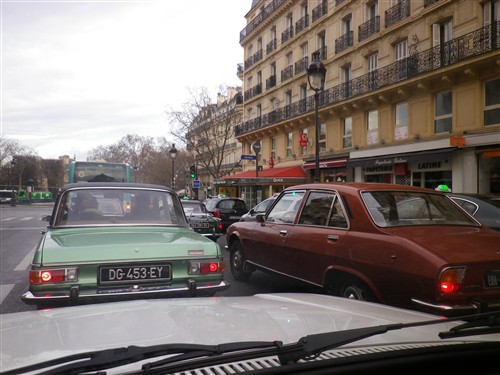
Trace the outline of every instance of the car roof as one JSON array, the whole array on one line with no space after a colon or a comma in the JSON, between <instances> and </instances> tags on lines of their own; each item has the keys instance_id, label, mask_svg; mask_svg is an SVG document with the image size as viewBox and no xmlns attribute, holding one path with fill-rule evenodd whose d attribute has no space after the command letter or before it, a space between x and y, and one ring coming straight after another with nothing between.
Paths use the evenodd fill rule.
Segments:
<instances>
[{"instance_id":1,"label":"car roof","mask_svg":"<svg viewBox=\"0 0 500 375\"><path fill-rule=\"evenodd\" d=\"M112 188L121 189L144 189L161 190L165 190L171 192L175 192L171 189L163 185L149 184L140 183L104 182L96 182L90 183L84 182L86 183L73 183L65 185L61 188L61 193L67 190L80 189L97 189L104 188L108 189Z\"/></svg>"},{"instance_id":2,"label":"car roof","mask_svg":"<svg viewBox=\"0 0 500 375\"><path fill-rule=\"evenodd\" d=\"M372 183L350 182L346 182L344 183L314 183L297 185L286 188L284 191L293 190L298 190L302 189L305 190L318 189L335 190L348 192L353 193L357 191L376 190L395 190L418 191L429 193L433 193L444 194L430 189L406 185L402 185L385 183Z\"/></svg>"}]
</instances>

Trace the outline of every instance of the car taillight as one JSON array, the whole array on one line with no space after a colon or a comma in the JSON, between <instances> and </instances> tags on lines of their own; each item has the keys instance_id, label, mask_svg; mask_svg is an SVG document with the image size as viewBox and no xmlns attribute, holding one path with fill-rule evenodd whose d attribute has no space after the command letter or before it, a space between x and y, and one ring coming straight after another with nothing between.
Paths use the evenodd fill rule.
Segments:
<instances>
[{"instance_id":1,"label":"car taillight","mask_svg":"<svg viewBox=\"0 0 500 375\"><path fill-rule=\"evenodd\" d=\"M217 226L218 226L218 229L222 231L223 229L223 227L222 222L219 222Z\"/></svg>"},{"instance_id":2,"label":"car taillight","mask_svg":"<svg viewBox=\"0 0 500 375\"><path fill-rule=\"evenodd\" d=\"M30 284L58 283L65 282L71 282L78 281L78 273L77 268L64 268L62 269L51 269L35 270L31 270L29 274L29 280Z\"/></svg>"},{"instance_id":3,"label":"car taillight","mask_svg":"<svg viewBox=\"0 0 500 375\"><path fill-rule=\"evenodd\" d=\"M214 217L220 218L221 216L220 211L218 209L214 209Z\"/></svg>"},{"instance_id":4,"label":"car taillight","mask_svg":"<svg viewBox=\"0 0 500 375\"><path fill-rule=\"evenodd\" d=\"M465 273L466 267L453 267L449 268L443 270L439 278L439 282L438 283L440 292L445 294L456 293L460 291Z\"/></svg>"},{"instance_id":5,"label":"car taillight","mask_svg":"<svg viewBox=\"0 0 500 375\"><path fill-rule=\"evenodd\" d=\"M224 262L190 262L189 270L189 274L193 275L202 274L223 273L224 271Z\"/></svg>"}]
</instances>

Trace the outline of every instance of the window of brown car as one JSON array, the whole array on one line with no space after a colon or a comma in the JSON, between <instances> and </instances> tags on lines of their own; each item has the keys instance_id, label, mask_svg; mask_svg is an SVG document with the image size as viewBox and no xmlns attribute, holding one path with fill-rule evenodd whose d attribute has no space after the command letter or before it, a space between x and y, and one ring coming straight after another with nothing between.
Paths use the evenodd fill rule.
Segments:
<instances>
[{"instance_id":1,"label":"window of brown car","mask_svg":"<svg viewBox=\"0 0 500 375\"><path fill-rule=\"evenodd\" d=\"M303 198L305 194L305 191L291 191L284 194L278 198L278 200L269 213L265 219L272 222L290 224L294 223L296 216Z\"/></svg>"},{"instance_id":2,"label":"window of brown car","mask_svg":"<svg viewBox=\"0 0 500 375\"><path fill-rule=\"evenodd\" d=\"M347 228L348 224L343 210L337 195L333 192L311 192L308 197L306 202L303 207L301 215L297 224L325 226Z\"/></svg>"},{"instance_id":3,"label":"window of brown car","mask_svg":"<svg viewBox=\"0 0 500 375\"><path fill-rule=\"evenodd\" d=\"M385 227L420 225L470 225L477 226L479 225L462 210L441 194L427 193L421 193L397 191L366 191L362 193L363 200L372 218L378 226Z\"/></svg>"}]
</instances>

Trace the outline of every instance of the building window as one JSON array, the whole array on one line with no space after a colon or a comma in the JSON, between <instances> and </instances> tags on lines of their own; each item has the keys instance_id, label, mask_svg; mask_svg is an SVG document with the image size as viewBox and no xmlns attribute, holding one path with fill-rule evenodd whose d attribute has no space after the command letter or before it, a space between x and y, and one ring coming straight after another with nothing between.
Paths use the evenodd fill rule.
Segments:
<instances>
[{"instance_id":1,"label":"building window","mask_svg":"<svg viewBox=\"0 0 500 375\"><path fill-rule=\"evenodd\" d=\"M373 110L368 112L367 117L367 144L370 145L378 143L378 110Z\"/></svg>"},{"instance_id":2,"label":"building window","mask_svg":"<svg viewBox=\"0 0 500 375\"><path fill-rule=\"evenodd\" d=\"M274 158L272 159L276 159L276 140L273 136L271 139L271 156Z\"/></svg>"},{"instance_id":3,"label":"building window","mask_svg":"<svg viewBox=\"0 0 500 375\"><path fill-rule=\"evenodd\" d=\"M293 154L293 133L291 132L290 131L287 135L287 144L286 153L287 157L291 157Z\"/></svg>"},{"instance_id":4,"label":"building window","mask_svg":"<svg viewBox=\"0 0 500 375\"><path fill-rule=\"evenodd\" d=\"M485 100L484 123L485 126L492 125L496 125L500 124L500 79L496 79L485 82Z\"/></svg>"},{"instance_id":5,"label":"building window","mask_svg":"<svg viewBox=\"0 0 500 375\"><path fill-rule=\"evenodd\" d=\"M402 140L408 138L408 105L407 101L402 103L396 104L395 109L395 116L394 137L395 140Z\"/></svg>"},{"instance_id":6,"label":"building window","mask_svg":"<svg viewBox=\"0 0 500 375\"><path fill-rule=\"evenodd\" d=\"M406 63L407 65L408 49L408 44L406 39L401 41L394 46L394 50L395 60L397 68L397 76L399 79L403 79L407 78L407 68Z\"/></svg>"},{"instance_id":7,"label":"building window","mask_svg":"<svg viewBox=\"0 0 500 375\"><path fill-rule=\"evenodd\" d=\"M488 26L500 20L500 0L494 0L490 1L485 1L483 4L483 22L484 26Z\"/></svg>"},{"instance_id":8,"label":"building window","mask_svg":"<svg viewBox=\"0 0 500 375\"><path fill-rule=\"evenodd\" d=\"M320 124L319 131L319 152L325 152L326 150L326 124L324 123L322 124Z\"/></svg>"},{"instance_id":9,"label":"building window","mask_svg":"<svg viewBox=\"0 0 500 375\"><path fill-rule=\"evenodd\" d=\"M435 98L435 134L441 133L450 132L452 131L452 91L445 91L437 94Z\"/></svg>"},{"instance_id":10,"label":"building window","mask_svg":"<svg viewBox=\"0 0 500 375\"><path fill-rule=\"evenodd\" d=\"M352 146L352 117L348 117L343 120L343 148L351 148Z\"/></svg>"},{"instance_id":11,"label":"building window","mask_svg":"<svg viewBox=\"0 0 500 375\"><path fill-rule=\"evenodd\" d=\"M368 84L370 89L372 90L377 88L378 86L378 77L377 73L378 65L378 53L374 53L367 57L368 69Z\"/></svg>"}]
</instances>

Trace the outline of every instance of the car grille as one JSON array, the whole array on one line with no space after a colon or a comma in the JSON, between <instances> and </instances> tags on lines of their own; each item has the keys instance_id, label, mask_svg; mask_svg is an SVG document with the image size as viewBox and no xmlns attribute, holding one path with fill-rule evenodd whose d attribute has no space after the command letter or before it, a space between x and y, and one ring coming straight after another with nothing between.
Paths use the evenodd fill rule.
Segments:
<instances>
[{"instance_id":1,"label":"car grille","mask_svg":"<svg viewBox=\"0 0 500 375\"><path fill-rule=\"evenodd\" d=\"M277 356L266 357L236 362L202 368L174 373L176 375L222 375L237 374L282 367ZM315 361L329 360L362 355L411 349L428 348L454 344L450 342L433 342L431 343L410 343L399 345L387 345L364 347L326 351L317 357L308 361L300 359L299 363L305 363Z\"/></svg>"}]
</instances>

